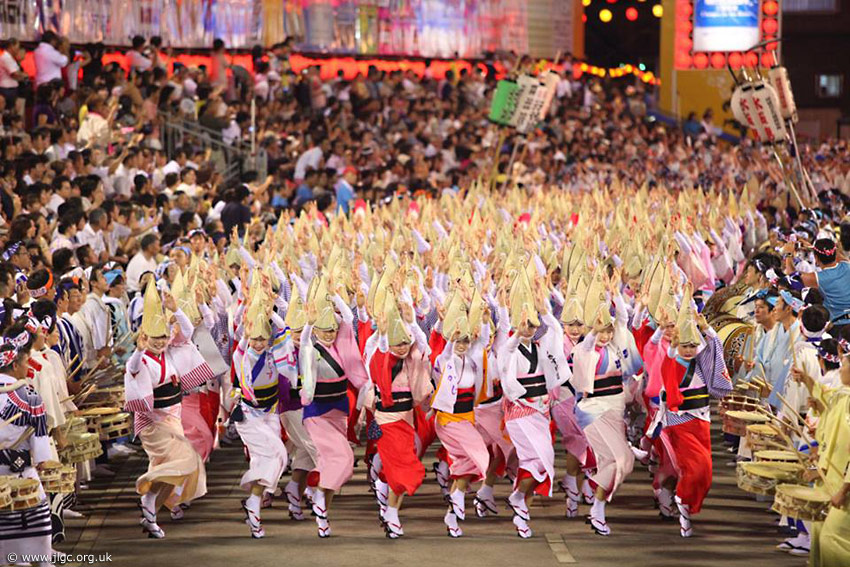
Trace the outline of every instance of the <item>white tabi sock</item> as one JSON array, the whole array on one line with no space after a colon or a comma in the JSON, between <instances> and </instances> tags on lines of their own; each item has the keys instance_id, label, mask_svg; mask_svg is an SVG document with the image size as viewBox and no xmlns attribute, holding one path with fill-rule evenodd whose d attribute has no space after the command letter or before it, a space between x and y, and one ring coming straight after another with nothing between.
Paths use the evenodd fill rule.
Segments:
<instances>
[{"instance_id":1,"label":"white tabi sock","mask_svg":"<svg viewBox=\"0 0 850 567\"><path fill-rule=\"evenodd\" d=\"M515 489L508 498L512 506L515 510L519 510L526 520L530 517L529 511L527 505L524 494Z\"/></svg>"},{"instance_id":2,"label":"white tabi sock","mask_svg":"<svg viewBox=\"0 0 850 567\"><path fill-rule=\"evenodd\" d=\"M674 495L668 488L662 488L656 491L656 496L663 514L669 516L673 515Z\"/></svg>"},{"instance_id":3,"label":"white tabi sock","mask_svg":"<svg viewBox=\"0 0 850 567\"><path fill-rule=\"evenodd\" d=\"M145 494L141 496L141 502L143 507L147 510L156 514L156 504L157 492L150 491Z\"/></svg>"},{"instance_id":4,"label":"white tabi sock","mask_svg":"<svg viewBox=\"0 0 850 567\"><path fill-rule=\"evenodd\" d=\"M325 495L323 489L316 489L313 496L313 501L315 506L324 510L326 509L325 499Z\"/></svg>"},{"instance_id":5,"label":"white tabi sock","mask_svg":"<svg viewBox=\"0 0 850 567\"><path fill-rule=\"evenodd\" d=\"M489 486L483 483L479 489L476 494L480 500L493 501L493 487Z\"/></svg>"},{"instance_id":6,"label":"white tabi sock","mask_svg":"<svg viewBox=\"0 0 850 567\"><path fill-rule=\"evenodd\" d=\"M376 493L376 497L380 503L385 504L387 503L389 487L388 484L378 479L375 483Z\"/></svg>"},{"instance_id":7,"label":"white tabi sock","mask_svg":"<svg viewBox=\"0 0 850 567\"><path fill-rule=\"evenodd\" d=\"M606 522L605 513L606 502L604 499L600 500L601 499L595 497L591 509L591 517L601 522Z\"/></svg>"},{"instance_id":8,"label":"white tabi sock","mask_svg":"<svg viewBox=\"0 0 850 567\"><path fill-rule=\"evenodd\" d=\"M310 501L313 501L315 497L316 492L318 491L316 488L307 486L309 487L306 487L304 493Z\"/></svg>"},{"instance_id":9,"label":"white tabi sock","mask_svg":"<svg viewBox=\"0 0 850 567\"><path fill-rule=\"evenodd\" d=\"M301 495L299 492L299 486L297 482L293 481L289 481L285 487L285 493L292 496L293 498L297 499L299 506L301 499ZM291 506L295 504L290 503Z\"/></svg>"},{"instance_id":10,"label":"white tabi sock","mask_svg":"<svg viewBox=\"0 0 850 567\"><path fill-rule=\"evenodd\" d=\"M246 499L246 507L257 516L260 517L260 510L262 499L260 495L252 494Z\"/></svg>"},{"instance_id":11,"label":"white tabi sock","mask_svg":"<svg viewBox=\"0 0 850 567\"><path fill-rule=\"evenodd\" d=\"M455 512L459 520L465 520L465 492L459 489L457 489L451 493L450 496Z\"/></svg>"},{"instance_id":12,"label":"white tabi sock","mask_svg":"<svg viewBox=\"0 0 850 567\"><path fill-rule=\"evenodd\" d=\"M398 508L388 506L384 514L384 518L386 522L400 525L399 512Z\"/></svg>"}]
</instances>

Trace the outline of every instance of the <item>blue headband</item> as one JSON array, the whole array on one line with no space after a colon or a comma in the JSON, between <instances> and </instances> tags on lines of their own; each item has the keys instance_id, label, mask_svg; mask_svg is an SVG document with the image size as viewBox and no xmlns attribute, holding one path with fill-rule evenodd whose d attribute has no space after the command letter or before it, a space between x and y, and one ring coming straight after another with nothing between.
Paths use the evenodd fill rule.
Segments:
<instances>
[{"instance_id":1,"label":"blue headband","mask_svg":"<svg viewBox=\"0 0 850 567\"><path fill-rule=\"evenodd\" d=\"M22 241L18 241L11 245L3 253L1 258L5 261L9 261L18 251L22 245Z\"/></svg>"},{"instance_id":2,"label":"blue headband","mask_svg":"<svg viewBox=\"0 0 850 567\"><path fill-rule=\"evenodd\" d=\"M786 290L780 291L780 296L786 304L791 307L794 312L797 313L804 309L805 305L802 300L798 299L794 297Z\"/></svg>"},{"instance_id":3,"label":"blue headband","mask_svg":"<svg viewBox=\"0 0 850 567\"><path fill-rule=\"evenodd\" d=\"M123 275L122 271L119 269L116 269L105 272L103 275L106 280L107 284L111 286L115 280L119 277Z\"/></svg>"},{"instance_id":4,"label":"blue headband","mask_svg":"<svg viewBox=\"0 0 850 567\"><path fill-rule=\"evenodd\" d=\"M751 295L741 302L741 305L745 305L752 302L756 301L758 299L762 299L768 301L764 299L767 297L769 289L764 288L759 290ZM775 306L775 300L774 303Z\"/></svg>"}]
</instances>

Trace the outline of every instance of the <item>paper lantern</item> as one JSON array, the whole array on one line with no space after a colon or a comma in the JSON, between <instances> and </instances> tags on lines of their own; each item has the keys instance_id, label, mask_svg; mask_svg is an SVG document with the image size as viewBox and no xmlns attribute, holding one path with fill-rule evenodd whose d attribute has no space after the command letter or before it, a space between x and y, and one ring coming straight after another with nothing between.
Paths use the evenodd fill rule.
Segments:
<instances>
[{"instance_id":1,"label":"paper lantern","mask_svg":"<svg viewBox=\"0 0 850 567\"><path fill-rule=\"evenodd\" d=\"M729 55L728 60L729 65L734 69L740 69L742 62L742 54L734 52Z\"/></svg>"},{"instance_id":2,"label":"paper lantern","mask_svg":"<svg viewBox=\"0 0 850 567\"><path fill-rule=\"evenodd\" d=\"M778 29L778 23L776 19L770 18L765 18L762 24L762 29L765 35L772 35L776 33Z\"/></svg>"},{"instance_id":3,"label":"paper lantern","mask_svg":"<svg viewBox=\"0 0 850 567\"><path fill-rule=\"evenodd\" d=\"M657 4L652 6L652 12L655 17L660 18L663 16L663 8L661 4Z\"/></svg>"},{"instance_id":4,"label":"paper lantern","mask_svg":"<svg viewBox=\"0 0 850 567\"><path fill-rule=\"evenodd\" d=\"M602 9L599 13L599 18L603 23L607 23L611 21L613 16L611 11L607 9Z\"/></svg>"},{"instance_id":5,"label":"paper lantern","mask_svg":"<svg viewBox=\"0 0 850 567\"><path fill-rule=\"evenodd\" d=\"M638 17L638 13L637 9L633 7L630 7L626 9L625 14L626 19L630 21L636 21Z\"/></svg>"}]
</instances>

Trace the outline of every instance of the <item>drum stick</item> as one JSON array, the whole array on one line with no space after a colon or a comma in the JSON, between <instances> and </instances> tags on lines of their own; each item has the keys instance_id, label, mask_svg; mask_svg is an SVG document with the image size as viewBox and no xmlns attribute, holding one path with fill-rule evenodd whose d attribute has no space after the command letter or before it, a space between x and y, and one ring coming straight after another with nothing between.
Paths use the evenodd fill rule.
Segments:
<instances>
[{"instance_id":1,"label":"drum stick","mask_svg":"<svg viewBox=\"0 0 850 567\"><path fill-rule=\"evenodd\" d=\"M780 400L799 422L805 423L805 420L799 412L780 394L776 392L777 396Z\"/></svg>"},{"instance_id":2,"label":"drum stick","mask_svg":"<svg viewBox=\"0 0 850 567\"><path fill-rule=\"evenodd\" d=\"M793 452L799 455L805 455L803 453L792 446L788 446L777 442L768 440L764 444L772 447L776 449Z\"/></svg>"},{"instance_id":3,"label":"drum stick","mask_svg":"<svg viewBox=\"0 0 850 567\"><path fill-rule=\"evenodd\" d=\"M788 444L793 446L793 441L781 428L777 428L774 426L777 432ZM815 469L818 475L823 482L826 487L827 484L826 477L820 470L817 466ZM807 467L807 464L801 460L801 464Z\"/></svg>"},{"instance_id":4,"label":"drum stick","mask_svg":"<svg viewBox=\"0 0 850 567\"><path fill-rule=\"evenodd\" d=\"M802 439L809 443L812 441L809 435L806 434L803 427L793 424L785 422L762 408L764 414L773 421L786 425L791 429ZM783 438L783 439L793 447L794 445L793 440L785 434L783 430L772 423L771 425ZM829 467L830 467L842 477L844 473L828 458L824 456L824 459ZM824 479L824 484L826 482L823 474L819 475Z\"/></svg>"},{"instance_id":5,"label":"drum stick","mask_svg":"<svg viewBox=\"0 0 850 567\"><path fill-rule=\"evenodd\" d=\"M793 446L787 447L779 443L774 442L770 441L766 441L766 445L781 449L786 451L790 451L794 453L795 457L804 468L808 468L807 458L805 454L797 450Z\"/></svg>"},{"instance_id":6,"label":"drum stick","mask_svg":"<svg viewBox=\"0 0 850 567\"><path fill-rule=\"evenodd\" d=\"M26 428L26 429L16 441L11 445L0 447L0 450L15 449L32 436L35 432L34 428L30 426Z\"/></svg>"},{"instance_id":7,"label":"drum stick","mask_svg":"<svg viewBox=\"0 0 850 567\"><path fill-rule=\"evenodd\" d=\"M753 362L753 352L755 349L756 335L754 331L750 336L750 343L747 347L747 356L744 360L747 362Z\"/></svg>"},{"instance_id":8,"label":"drum stick","mask_svg":"<svg viewBox=\"0 0 850 567\"><path fill-rule=\"evenodd\" d=\"M78 393L75 398L75 404L80 404L92 394L96 389L96 384L90 384L87 388Z\"/></svg>"},{"instance_id":9,"label":"drum stick","mask_svg":"<svg viewBox=\"0 0 850 567\"><path fill-rule=\"evenodd\" d=\"M9 385L0 386L0 393L6 393L11 392L26 385L26 380L17 380Z\"/></svg>"},{"instance_id":10,"label":"drum stick","mask_svg":"<svg viewBox=\"0 0 850 567\"><path fill-rule=\"evenodd\" d=\"M22 414L23 413L17 413L17 414L8 419L4 421L0 422L0 428L4 427L11 424L13 422L19 418Z\"/></svg>"},{"instance_id":11,"label":"drum stick","mask_svg":"<svg viewBox=\"0 0 850 567\"><path fill-rule=\"evenodd\" d=\"M97 359L94 366L82 377L81 381L86 381L97 371L99 366L102 364L105 359L105 356Z\"/></svg>"}]
</instances>

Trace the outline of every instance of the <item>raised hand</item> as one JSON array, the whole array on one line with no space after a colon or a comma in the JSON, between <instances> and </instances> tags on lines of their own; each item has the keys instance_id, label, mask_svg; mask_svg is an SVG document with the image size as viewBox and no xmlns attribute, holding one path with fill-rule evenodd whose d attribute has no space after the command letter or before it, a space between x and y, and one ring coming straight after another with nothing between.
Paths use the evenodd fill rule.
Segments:
<instances>
[{"instance_id":1,"label":"raised hand","mask_svg":"<svg viewBox=\"0 0 850 567\"><path fill-rule=\"evenodd\" d=\"M172 294L168 292L165 292L163 300L163 304L165 308L175 313L178 309L176 300Z\"/></svg>"}]
</instances>

